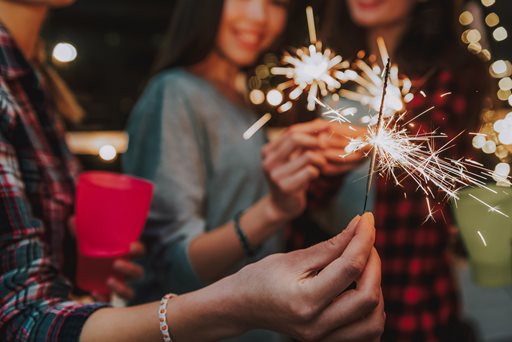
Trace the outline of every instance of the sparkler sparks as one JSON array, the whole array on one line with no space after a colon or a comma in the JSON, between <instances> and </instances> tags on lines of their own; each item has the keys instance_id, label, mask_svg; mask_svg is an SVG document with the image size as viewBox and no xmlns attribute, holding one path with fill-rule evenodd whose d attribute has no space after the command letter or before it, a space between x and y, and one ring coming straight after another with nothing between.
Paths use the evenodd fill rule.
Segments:
<instances>
[{"instance_id":1,"label":"sparkler sparks","mask_svg":"<svg viewBox=\"0 0 512 342\"><path fill-rule=\"evenodd\" d=\"M272 116L270 113L266 113L253 124L243 133L243 139L248 140L272 118Z\"/></svg>"},{"instance_id":2,"label":"sparkler sparks","mask_svg":"<svg viewBox=\"0 0 512 342\"><path fill-rule=\"evenodd\" d=\"M367 200L374 172L393 179L396 185L402 187L402 182L409 177L425 195L428 211L427 220L434 219L435 210L431 205L429 198L436 199L436 192L444 193L446 199L458 200L458 189L468 186L475 186L497 193L486 185L486 180L493 175L493 171L485 169L482 164L468 159L454 159L442 157L443 153L454 146L454 142L463 132L437 148L435 143L440 139L447 139L446 133L431 132L411 134L408 127L412 125L413 121L431 111L433 106L409 120L405 119L407 112L400 114L384 115L385 102L387 98L387 78L389 74L389 61L386 68L381 95L381 102L376 124L368 125L367 136L352 139L345 149L345 156L359 150L369 150L372 155L366 195ZM335 121L344 122L349 122L347 116L325 105L330 115L340 115ZM498 209L473 196L473 198L488 207L491 212L507 216ZM397 170L401 170L400 175Z\"/></svg>"},{"instance_id":3,"label":"sparkler sparks","mask_svg":"<svg viewBox=\"0 0 512 342\"><path fill-rule=\"evenodd\" d=\"M350 70L343 71L342 80L349 82L353 82L357 85L355 90L342 89L339 94L348 99L356 101L369 108L375 111L379 111L383 90L383 71L379 65L375 64L371 66L361 59L356 61L354 70ZM388 118L404 110L405 104L411 101L414 97L411 92L412 83L410 79L399 76L398 67L394 64L390 70L390 76L388 80L388 84L387 91L383 113L384 118ZM383 39L380 36L377 41L382 64L386 65L389 55ZM375 125L377 117L370 118L366 116L363 121Z\"/></svg>"},{"instance_id":4,"label":"sparkler sparks","mask_svg":"<svg viewBox=\"0 0 512 342\"><path fill-rule=\"evenodd\" d=\"M479 236L484 246L487 247L487 244L485 239L480 231L478 229L477 233Z\"/></svg>"},{"instance_id":5,"label":"sparkler sparks","mask_svg":"<svg viewBox=\"0 0 512 342\"><path fill-rule=\"evenodd\" d=\"M489 212L494 212L509 218L509 216L501 211L496 207L494 207L483 201L477 197L471 194L467 194L471 197L485 206L489 208Z\"/></svg>"},{"instance_id":6,"label":"sparkler sparks","mask_svg":"<svg viewBox=\"0 0 512 342\"><path fill-rule=\"evenodd\" d=\"M297 49L294 54L286 54L283 58L283 63L284 67L275 67L270 70L272 74L286 76L289 80L280 84L277 88L281 91L292 88L289 94L290 100L295 100L301 96L304 92L308 92L307 101L307 108L311 111L315 110L316 106L316 99L318 95L326 96L330 93L334 92L341 87L341 81L345 80L345 74L340 70L349 66L349 62L342 62L342 57L336 54L330 49L323 49L321 41L317 41L312 8L309 5L306 11L307 15L310 40L310 45L307 47L302 47Z\"/></svg>"},{"instance_id":7,"label":"sparkler sparks","mask_svg":"<svg viewBox=\"0 0 512 342\"><path fill-rule=\"evenodd\" d=\"M379 110L378 120L377 125L376 132L377 136L380 133L382 124L383 114L389 76L390 70L390 59L388 58L386 63L386 67L384 75L384 81L383 88ZM370 191L373 175L375 169L375 165L377 153L377 149L374 147L372 154L368 180L367 185L367 190L364 205L363 212L366 211L368 196Z\"/></svg>"},{"instance_id":8,"label":"sparkler sparks","mask_svg":"<svg viewBox=\"0 0 512 342\"><path fill-rule=\"evenodd\" d=\"M378 158L372 173L377 173L392 179L397 186L402 186L402 182L408 178L413 180L418 187L425 195L428 207L428 214L427 219L433 218L434 212L427 197L436 198L434 190L440 191L445 194L446 199L458 200L458 190L464 187L473 186L487 189L488 191L496 192L486 186L486 180L493 176L493 171L486 169L480 164L468 159L454 159L441 157L442 153L454 146L454 142L462 133L447 142L439 148L435 148L435 142L440 139L446 139L446 134L431 132L411 135L404 123L405 113L396 118L384 119L384 123L381 127L369 126L367 136L361 139L353 139L346 149L346 155L358 150L369 148ZM509 217L497 208L493 207L476 197L471 197L488 207L490 211Z\"/></svg>"},{"instance_id":9,"label":"sparkler sparks","mask_svg":"<svg viewBox=\"0 0 512 342\"><path fill-rule=\"evenodd\" d=\"M342 108L340 109L335 109L328 105L322 102L315 98L315 102L325 109L321 116L328 118L331 122L346 123L350 123L349 116L353 116L357 111L357 109L353 107ZM356 130L350 126L349 129Z\"/></svg>"}]
</instances>

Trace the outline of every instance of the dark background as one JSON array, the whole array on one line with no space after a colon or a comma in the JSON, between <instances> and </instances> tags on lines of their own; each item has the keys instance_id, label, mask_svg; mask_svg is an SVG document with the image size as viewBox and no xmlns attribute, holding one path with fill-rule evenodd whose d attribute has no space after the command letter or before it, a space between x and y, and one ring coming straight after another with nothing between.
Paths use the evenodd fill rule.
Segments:
<instances>
[{"instance_id":1,"label":"dark background","mask_svg":"<svg viewBox=\"0 0 512 342\"><path fill-rule=\"evenodd\" d=\"M52 11L43 30L47 50L49 57L54 46L59 42L69 42L77 48L78 56L72 63L55 65L55 67L67 82L88 114L81 124L69 126L69 130L123 130L131 109L141 92L148 77L152 62L163 38L171 13L173 0L80 0L72 6ZM509 59L512 55L512 0L497 0L495 4L489 8L483 7L484 16L492 10L500 16L501 24L507 29L510 38L501 42L495 42L488 31L488 40L491 44L492 59ZM82 156L87 168L102 168L119 169L119 160L107 165L94 156ZM314 7L316 1L311 1Z\"/></svg>"}]
</instances>

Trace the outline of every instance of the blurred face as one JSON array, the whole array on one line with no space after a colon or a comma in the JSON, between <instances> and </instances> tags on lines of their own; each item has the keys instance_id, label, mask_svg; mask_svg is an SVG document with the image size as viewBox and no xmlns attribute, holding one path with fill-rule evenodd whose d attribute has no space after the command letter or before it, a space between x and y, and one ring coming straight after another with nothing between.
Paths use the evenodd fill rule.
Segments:
<instances>
[{"instance_id":1,"label":"blurred face","mask_svg":"<svg viewBox=\"0 0 512 342\"><path fill-rule=\"evenodd\" d=\"M245 66L253 64L261 53L268 49L284 29L287 19L288 7L290 0L225 0L221 22L217 39L217 50L225 57L239 66Z\"/></svg>"},{"instance_id":2,"label":"blurred face","mask_svg":"<svg viewBox=\"0 0 512 342\"><path fill-rule=\"evenodd\" d=\"M346 0L353 21L358 25L369 29L392 25L405 19L410 15L418 0Z\"/></svg>"}]
</instances>

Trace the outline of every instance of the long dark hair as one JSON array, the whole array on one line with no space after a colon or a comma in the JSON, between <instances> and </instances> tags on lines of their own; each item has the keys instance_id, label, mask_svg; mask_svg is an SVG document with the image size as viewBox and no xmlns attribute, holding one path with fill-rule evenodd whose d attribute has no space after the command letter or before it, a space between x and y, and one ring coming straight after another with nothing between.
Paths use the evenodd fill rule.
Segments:
<instances>
[{"instance_id":1,"label":"long dark hair","mask_svg":"<svg viewBox=\"0 0 512 342\"><path fill-rule=\"evenodd\" d=\"M185 67L201 62L214 49L222 15L224 0L174 0L170 24L161 49L153 68L154 73L177 66ZM285 30L272 49L276 51L287 45L292 45L295 40L302 39L304 30L300 29L306 26L299 23L304 18L304 0L292 0L288 12L288 21Z\"/></svg>"},{"instance_id":2,"label":"long dark hair","mask_svg":"<svg viewBox=\"0 0 512 342\"><path fill-rule=\"evenodd\" d=\"M400 70L411 76L415 76L423 74L433 67L440 67L447 63L457 63L459 58L468 55L459 40L460 34L456 19L462 5L462 0L423 0L417 2L411 14L410 25L406 32L400 41L394 61L400 65ZM326 0L323 5L323 21L324 25L321 32L322 38L338 52L348 59L354 59L358 51L363 50L368 52L366 30L354 23L350 15L346 0Z\"/></svg>"}]
</instances>

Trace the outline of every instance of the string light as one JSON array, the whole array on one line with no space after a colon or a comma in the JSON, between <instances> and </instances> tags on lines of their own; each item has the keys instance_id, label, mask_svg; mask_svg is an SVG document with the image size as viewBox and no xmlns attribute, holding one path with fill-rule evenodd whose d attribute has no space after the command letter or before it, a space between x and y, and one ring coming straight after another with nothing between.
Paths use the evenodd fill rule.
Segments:
<instances>
[{"instance_id":1,"label":"string light","mask_svg":"<svg viewBox=\"0 0 512 342\"><path fill-rule=\"evenodd\" d=\"M499 84L499 88L506 91L507 90L511 90L512 88L512 79L509 77L505 77L500 80L498 84Z\"/></svg>"},{"instance_id":2,"label":"string light","mask_svg":"<svg viewBox=\"0 0 512 342\"><path fill-rule=\"evenodd\" d=\"M78 54L76 49L73 45L69 43L62 42L57 44L56 45L52 52L52 56L55 61L62 63L68 63L73 61L77 58Z\"/></svg>"},{"instance_id":3,"label":"string light","mask_svg":"<svg viewBox=\"0 0 512 342\"><path fill-rule=\"evenodd\" d=\"M459 20L460 24L465 26L470 25L473 21L474 19L472 13L468 11L463 11L459 17Z\"/></svg>"},{"instance_id":4,"label":"string light","mask_svg":"<svg viewBox=\"0 0 512 342\"><path fill-rule=\"evenodd\" d=\"M492 12L486 16L485 21L486 25L492 28L499 24L500 20L498 15L496 13Z\"/></svg>"},{"instance_id":5,"label":"string light","mask_svg":"<svg viewBox=\"0 0 512 342\"><path fill-rule=\"evenodd\" d=\"M497 185L510 186L510 163L512 159L512 112L505 115L506 111L500 110L485 110L482 116L483 124L479 133L476 133L472 142L474 148L482 150L485 154L494 154L499 160L492 174L493 179L497 182ZM498 80L498 85L499 89L496 94L498 99L512 106L512 66L509 60L496 60L489 65L489 74ZM465 29L461 36L461 40L466 44L469 51L475 54L479 54L487 61L491 61L492 56L490 51L482 48L480 41L482 36L476 28ZM498 26L500 23L500 17L494 10L485 16L485 23L492 31L492 38L497 42L502 42L508 38L508 33L504 26ZM459 22L464 26L470 25L474 20L473 16L464 11L459 17ZM495 0L480 0L483 6L490 7L495 4Z\"/></svg>"},{"instance_id":6,"label":"string light","mask_svg":"<svg viewBox=\"0 0 512 342\"><path fill-rule=\"evenodd\" d=\"M267 94L266 98L268 103L272 106L277 106L281 104L283 100L283 95L280 91L276 89L271 89Z\"/></svg>"},{"instance_id":7,"label":"string light","mask_svg":"<svg viewBox=\"0 0 512 342\"><path fill-rule=\"evenodd\" d=\"M100 146L99 153L100 158L104 160L105 161L111 161L115 159L117 155L117 152L114 146L110 145L105 145L101 147Z\"/></svg>"},{"instance_id":8,"label":"string light","mask_svg":"<svg viewBox=\"0 0 512 342\"><path fill-rule=\"evenodd\" d=\"M500 26L493 31L493 38L497 41L499 42L504 40L508 37L508 33L504 27L502 26Z\"/></svg>"},{"instance_id":9,"label":"string light","mask_svg":"<svg viewBox=\"0 0 512 342\"><path fill-rule=\"evenodd\" d=\"M265 94L259 89L252 89L249 94L249 98L252 103L256 105L258 105L262 104L265 100Z\"/></svg>"}]
</instances>

